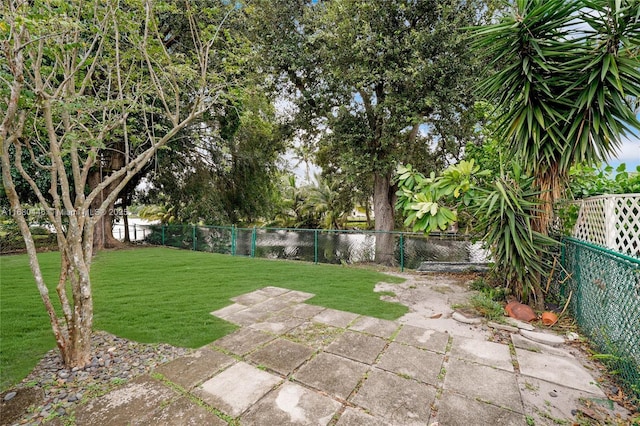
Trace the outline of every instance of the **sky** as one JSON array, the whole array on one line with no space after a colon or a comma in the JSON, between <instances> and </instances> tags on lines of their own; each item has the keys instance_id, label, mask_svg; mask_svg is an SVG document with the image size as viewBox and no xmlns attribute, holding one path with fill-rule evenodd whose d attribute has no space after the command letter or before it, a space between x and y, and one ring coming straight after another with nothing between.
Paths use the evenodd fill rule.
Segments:
<instances>
[{"instance_id":1,"label":"sky","mask_svg":"<svg viewBox=\"0 0 640 426\"><path fill-rule=\"evenodd\" d=\"M609 161L609 165L616 167L621 163L626 163L626 171L635 171L636 167L640 165L640 134L637 130L635 134L628 135L627 139L624 139L619 154L614 158Z\"/></svg>"}]
</instances>

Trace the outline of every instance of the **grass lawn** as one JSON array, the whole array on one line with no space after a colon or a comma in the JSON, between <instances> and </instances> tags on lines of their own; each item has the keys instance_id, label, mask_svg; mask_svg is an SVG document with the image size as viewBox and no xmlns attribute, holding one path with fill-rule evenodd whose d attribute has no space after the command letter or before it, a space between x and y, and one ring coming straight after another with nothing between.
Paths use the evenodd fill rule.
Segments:
<instances>
[{"instance_id":1,"label":"grass lawn","mask_svg":"<svg viewBox=\"0 0 640 426\"><path fill-rule=\"evenodd\" d=\"M381 301L373 289L378 281L401 283L402 279L367 269L330 265L316 265L308 263L245 258L164 248L142 248L126 250L99 252L92 265L92 284L94 299L94 329L104 330L121 337L146 343L167 343L177 346L195 348L205 345L235 330L234 325L214 317L208 313L231 304L229 298L267 286L277 286L317 294L308 303L386 319L396 319L408 310L405 306ZM26 255L0 256L0 390L6 389L26 376L47 351L56 346L46 313L30 271ZM55 286L59 269L59 253L53 252L39 254L43 274L56 303Z\"/></svg>"}]
</instances>

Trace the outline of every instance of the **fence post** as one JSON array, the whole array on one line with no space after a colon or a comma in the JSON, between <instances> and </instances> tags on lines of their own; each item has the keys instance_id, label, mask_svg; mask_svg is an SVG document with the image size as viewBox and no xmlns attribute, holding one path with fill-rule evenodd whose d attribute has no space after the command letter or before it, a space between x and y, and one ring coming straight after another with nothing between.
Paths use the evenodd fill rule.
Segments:
<instances>
[{"instance_id":1,"label":"fence post","mask_svg":"<svg viewBox=\"0 0 640 426\"><path fill-rule=\"evenodd\" d=\"M134 235L134 241L137 241L137 231L136 224L133 225Z\"/></svg>"},{"instance_id":2,"label":"fence post","mask_svg":"<svg viewBox=\"0 0 640 426\"><path fill-rule=\"evenodd\" d=\"M196 225L193 225L192 227L192 231L193 247L193 251L196 251L197 247L196 234Z\"/></svg>"},{"instance_id":3,"label":"fence post","mask_svg":"<svg viewBox=\"0 0 640 426\"><path fill-rule=\"evenodd\" d=\"M316 228L314 231L314 263L317 264L318 264L318 231Z\"/></svg>"},{"instance_id":4,"label":"fence post","mask_svg":"<svg viewBox=\"0 0 640 426\"><path fill-rule=\"evenodd\" d=\"M401 272L404 272L404 241L403 234L401 231L400 236L400 256Z\"/></svg>"},{"instance_id":5,"label":"fence post","mask_svg":"<svg viewBox=\"0 0 640 426\"><path fill-rule=\"evenodd\" d=\"M235 225L232 225L231 232L231 255L234 256L235 256L236 252L236 229Z\"/></svg>"},{"instance_id":6,"label":"fence post","mask_svg":"<svg viewBox=\"0 0 640 426\"><path fill-rule=\"evenodd\" d=\"M256 228L254 225L252 232L251 254L252 259L254 257L255 257L256 246L256 242L257 234Z\"/></svg>"},{"instance_id":7,"label":"fence post","mask_svg":"<svg viewBox=\"0 0 640 426\"><path fill-rule=\"evenodd\" d=\"M167 225L163 225L161 226L162 236L162 244L164 247L165 243L165 226Z\"/></svg>"}]
</instances>

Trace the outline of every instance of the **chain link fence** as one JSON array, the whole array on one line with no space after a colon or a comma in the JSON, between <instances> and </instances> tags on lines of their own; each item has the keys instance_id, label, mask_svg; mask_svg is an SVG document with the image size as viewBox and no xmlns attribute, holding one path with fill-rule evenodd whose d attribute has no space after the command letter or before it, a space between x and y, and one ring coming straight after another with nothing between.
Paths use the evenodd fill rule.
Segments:
<instances>
[{"instance_id":1,"label":"chain link fence","mask_svg":"<svg viewBox=\"0 0 640 426\"><path fill-rule=\"evenodd\" d=\"M600 353L595 357L606 363L610 371L619 375L622 382L635 394L636 398L640 398L640 259L626 255L573 238L565 238L563 242L562 263L564 271L556 275L556 283L561 299L569 300L569 309L583 333L588 337Z\"/></svg>"},{"instance_id":2,"label":"chain link fence","mask_svg":"<svg viewBox=\"0 0 640 426\"><path fill-rule=\"evenodd\" d=\"M248 228L216 226L170 225L150 225L145 232L147 235L145 241L152 244L170 246L178 248L242 256L305 261L317 263L345 264L368 263L374 262L376 238L384 233L371 231L300 229L278 228ZM416 233L393 232L395 264L401 268L417 269L422 262L470 262L475 263L486 262L485 253L480 243L473 243L469 236L450 233L435 233L428 236Z\"/></svg>"}]
</instances>

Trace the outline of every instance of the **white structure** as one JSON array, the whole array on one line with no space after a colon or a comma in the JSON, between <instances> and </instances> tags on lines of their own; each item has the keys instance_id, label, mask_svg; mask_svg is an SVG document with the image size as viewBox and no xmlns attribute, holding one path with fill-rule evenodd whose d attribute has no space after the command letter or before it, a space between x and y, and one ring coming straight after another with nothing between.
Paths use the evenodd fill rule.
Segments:
<instances>
[{"instance_id":1,"label":"white structure","mask_svg":"<svg viewBox=\"0 0 640 426\"><path fill-rule=\"evenodd\" d=\"M575 238L611 249L631 256L640 257L640 194L621 194L619 195L607 195L591 197L582 200L578 217L573 234Z\"/></svg>"}]
</instances>

